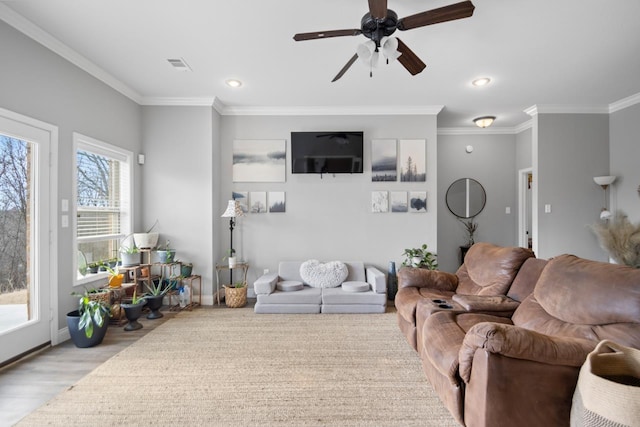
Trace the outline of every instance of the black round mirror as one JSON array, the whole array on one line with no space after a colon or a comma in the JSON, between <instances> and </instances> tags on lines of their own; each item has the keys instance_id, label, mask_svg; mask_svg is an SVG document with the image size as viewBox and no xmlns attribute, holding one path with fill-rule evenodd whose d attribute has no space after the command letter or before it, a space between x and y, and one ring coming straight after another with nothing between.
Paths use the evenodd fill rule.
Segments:
<instances>
[{"instance_id":1,"label":"black round mirror","mask_svg":"<svg viewBox=\"0 0 640 427\"><path fill-rule=\"evenodd\" d=\"M479 214L484 208L486 201L486 194L484 189L478 181L470 178L462 178L453 182L448 189L446 195L446 203L449 210L456 216L460 218L472 218Z\"/></svg>"}]
</instances>

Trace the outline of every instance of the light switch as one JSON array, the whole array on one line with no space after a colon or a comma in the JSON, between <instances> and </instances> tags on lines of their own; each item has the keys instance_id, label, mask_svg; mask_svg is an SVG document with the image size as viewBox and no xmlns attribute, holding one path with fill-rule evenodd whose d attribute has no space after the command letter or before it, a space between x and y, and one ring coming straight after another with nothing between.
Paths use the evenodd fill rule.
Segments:
<instances>
[{"instance_id":1,"label":"light switch","mask_svg":"<svg viewBox=\"0 0 640 427\"><path fill-rule=\"evenodd\" d=\"M62 215L61 218L61 227L64 228L68 228L69 226L69 216L67 215Z\"/></svg>"},{"instance_id":2,"label":"light switch","mask_svg":"<svg viewBox=\"0 0 640 427\"><path fill-rule=\"evenodd\" d=\"M509 214L511 213L511 209L508 205L505 209L505 214Z\"/></svg>"},{"instance_id":3,"label":"light switch","mask_svg":"<svg viewBox=\"0 0 640 427\"><path fill-rule=\"evenodd\" d=\"M551 204L545 204L544 211L545 209L545 213L551 213Z\"/></svg>"},{"instance_id":4,"label":"light switch","mask_svg":"<svg viewBox=\"0 0 640 427\"><path fill-rule=\"evenodd\" d=\"M69 200L67 199L61 199L61 211L64 212L68 212L69 210Z\"/></svg>"}]
</instances>

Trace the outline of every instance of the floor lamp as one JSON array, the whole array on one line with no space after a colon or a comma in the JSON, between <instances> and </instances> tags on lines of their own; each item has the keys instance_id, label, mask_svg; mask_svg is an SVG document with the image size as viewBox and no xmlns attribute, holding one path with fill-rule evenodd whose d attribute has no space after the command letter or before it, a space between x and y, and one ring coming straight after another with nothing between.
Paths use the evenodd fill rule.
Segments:
<instances>
[{"instance_id":1,"label":"floor lamp","mask_svg":"<svg viewBox=\"0 0 640 427\"><path fill-rule=\"evenodd\" d=\"M243 215L243 212L238 201L234 200L229 200L228 205L225 212L220 216L224 218L229 217L230 241L230 248L229 252L230 256L233 256L235 252L233 248L233 230L236 223L235 218ZM233 270L230 266L230 285L233 286Z\"/></svg>"}]
</instances>

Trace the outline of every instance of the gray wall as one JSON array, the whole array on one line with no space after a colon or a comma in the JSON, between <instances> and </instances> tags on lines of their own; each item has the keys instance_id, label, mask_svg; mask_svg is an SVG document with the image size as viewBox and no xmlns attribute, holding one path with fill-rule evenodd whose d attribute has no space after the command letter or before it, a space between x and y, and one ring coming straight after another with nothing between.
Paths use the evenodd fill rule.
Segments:
<instances>
[{"instance_id":1,"label":"gray wall","mask_svg":"<svg viewBox=\"0 0 640 427\"><path fill-rule=\"evenodd\" d=\"M616 175L617 179L611 187L611 209L619 209L625 212L634 224L640 222L640 196L638 192L640 185L640 103L614 113L610 117L610 171L612 175Z\"/></svg>"},{"instance_id":2,"label":"gray wall","mask_svg":"<svg viewBox=\"0 0 640 427\"><path fill-rule=\"evenodd\" d=\"M233 191L284 191L286 195L286 213L249 214L239 219L239 226L234 232L234 245L240 258L248 259L252 266L249 276L250 283L266 269L276 272L279 261L315 258L322 260L361 260L386 271L389 261L401 262L401 255L405 248L418 246L425 242L435 253L437 249L437 171L436 116L306 116L302 117L260 116L223 116L221 130L221 204L229 199ZM364 174L327 176L290 174L290 131L319 131L323 130L363 130L365 139ZM370 140L380 138L405 139L425 139L427 143L427 183L371 183ZM283 139L287 141L287 174L285 183L232 183L232 145L234 139ZM401 191L427 191L428 212L423 214L411 213L371 213L371 194L372 190ZM217 244L220 252L228 248L228 221L222 221L217 231L224 237ZM220 215L224 206L213 214Z\"/></svg>"},{"instance_id":3,"label":"gray wall","mask_svg":"<svg viewBox=\"0 0 640 427\"><path fill-rule=\"evenodd\" d=\"M537 203L538 227L538 243L536 255L542 258L548 258L564 253L571 253L581 257L604 261L608 259L604 251L600 249L594 234L589 230L588 225L598 221L603 202L603 191L594 181L592 177L609 174L609 122L607 114L538 114L537 119L537 135L534 131L533 149L537 154L537 160L534 154L534 184L537 180ZM551 204L551 213L544 213L545 204Z\"/></svg>"},{"instance_id":4,"label":"gray wall","mask_svg":"<svg viewBox=\"0 0 640 427\"><path fill-rule=\"evenodd\" d=\"M203 293L206 289L210 296L213 257L211 241L215 239L212 216L214 188L218 181L213 179L217 169L212 167L214 157L213 146L218 129L214 129L213 119L218 115L209 107L182 107L143 107L142 121L143 125L143 150L146 156L146 162L142 167L145 186L141 196L144 206L141 232L158 220L156 231L160 232L159 244L169 240L172 248L176 249L176 258L184 262L192 262L194 267L193 273L202 275Z\"/></svg>"},{"instance_id":5,"label":"gray wall","mask_svg":"<svg viewBox=\"0 0 640 427\"><path fill-rule=\"evenodd\" d=\"M472 178L483 184L488 199L485 208L475 219L478 224L475 241L491 242L500 245L512 246L517 245L517 176L514 161L516 154L516 135L506 135L488 134L486 135L439 135L438 144L438 191L439 195L438 214L438 257L441 270L455 272L459 266L459 246L466 244L466 231L460 222L447 208L445 198L449 185L459 178ZM466 145L472 145L475 149L469 155L465 150ZM505 214L505 207L511 207L511 214Z\"/></svg>"},{"instance_id":6,"label":"gray wall","mask_svg":"<svg viewBox=\"0 0 640 427\"><path fill-rule=\"evenodd\" d=\"M141 111L138 105L16 30L0 20L0 51L4 60L11 60L0 68L0 107L52 124L59 128L58 155L58 198L72 200L72 183L75 178L74 171L71 166L74 154L72 150L72 133L77 132L138 153L141 149ZM57 282L58 286L58 328L66 327L65 314L76 307L77 299L71 296L74 271L69 256L76 256L72 241L72 228L58 227L58 243L59 261ZM134 190L137 195L140 191L139 168L136 164L134 168ZM140 213L141 205L137 199L134 204L134 218ZM60 207L59 199L55 204Z\"/></svg>"},{"instance_id":7,"label":"gray wall","mask_svg":"<svg viewBox=\"0 0 640 427\"><path fill-rule=\"evenodd\" d=\"M529 128L525 130L516 134L516 150L515 165L516 171L532 167L532 130L533 129Z\"/></svg>"}]
</instances>

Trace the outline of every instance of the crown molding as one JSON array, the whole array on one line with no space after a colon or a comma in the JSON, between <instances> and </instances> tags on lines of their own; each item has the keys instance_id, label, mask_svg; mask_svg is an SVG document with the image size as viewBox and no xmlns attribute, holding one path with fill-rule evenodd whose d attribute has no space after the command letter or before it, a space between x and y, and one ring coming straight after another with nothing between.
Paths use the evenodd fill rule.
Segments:
<instances>
[{"instance_id":1,"label":"crown molding","mask_svg":"<svg viewBox=\"0 0 640 427\"><path fill-rule=\"evenodd\" d=\"M435 105L431 106L396 106L392 107L372 106L297 106L283 107L235 106L225 106L220 114L225 115L234 115L241 116L246 115L269 116L297 116L358 115L435 115L439 114L444 107L443 105Z\"/></svg>"},{"instance_id":2,"label":"crown molding","mask_svg":"<svg viewBox=\"0 0 640 427\"><path fill-rule=\"evenodd\" d=\"M141 95L94 63L54 37L4 4L0 3L0 19L32 39L65 59L135 102L140 104L142 99Z\"/></svg>"},{"instance_id":3,"label":"crown molding","mask_svg":"<svg viewBox=\"0 0 640 427\"><path fill-rule=\"evenodd\" d=\"M525 113L531 116L534 116L538 114L609 114L609 105L591 105L551 104L537 104L524 110Z\"/></svg>"},{"instance_id":4,"label":"crown molding","mask_svg":"<svg viewBox=\"0 0 640 427\"><path fill-rule=\"evenodd\" d=\"M206 106L210 107L214 105L216 98L210 97L143 97L139 105L150 106Z\"/></svg>"},{"instance_id":5,"label":"crown molding","mask_svg":"<svg viewBox=\"0 0 640 427\"><path fill-rule=\"evenodd\" d=\"M638 93L625 98L624 98L613 103L609 104L609 113L613 113L640 103L640 93Z\"/></svg>"}]
</instances>

